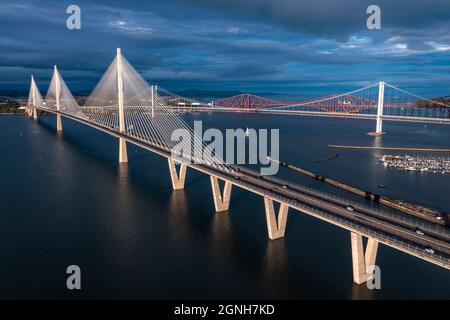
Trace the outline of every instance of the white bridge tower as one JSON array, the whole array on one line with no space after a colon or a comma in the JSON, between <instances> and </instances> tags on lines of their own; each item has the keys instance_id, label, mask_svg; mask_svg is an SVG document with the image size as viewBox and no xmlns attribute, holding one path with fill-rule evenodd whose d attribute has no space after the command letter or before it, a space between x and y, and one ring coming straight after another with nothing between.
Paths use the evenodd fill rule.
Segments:
<instances>
[{"instance_id":1,"label":"white bridge tower","mask_svg":"<svg viewBox=\"0 0 450 320\"><path fill-rule=\"evenodd\" d=\"M117 55L116 59L117 67L117 73L118 95L119 119L119 132L123 135L126 131L125 120L124 105L123 88L122 65L122 58L121 49L117 47ZM124 163L128 162L126 142L124 138L119 138L119 162Z\"/></svg>"},{"instance_id":2,"label":"white bridge tower","mask_svg":"<svg viewBox=\"0 0 450 320\"><path fill-rule=\"evenodd\" d=\"M379 82L379 86L378 101L377 106L376 127L376 131L374 132L370 132L369 135L374 136L380 136L384 134L382 130L383 111L384 103L384 95L385 83L383 82Z\"/></svg>"}]
</instances>

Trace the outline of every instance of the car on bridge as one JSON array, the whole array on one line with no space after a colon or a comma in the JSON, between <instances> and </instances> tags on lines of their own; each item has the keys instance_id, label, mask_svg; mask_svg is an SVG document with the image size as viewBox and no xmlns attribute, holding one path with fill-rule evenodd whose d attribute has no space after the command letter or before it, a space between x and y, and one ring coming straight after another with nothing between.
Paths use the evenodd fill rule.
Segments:
<instances>
[{"instance_id":1,"label":"car on bridge","mask_svg":"<svg viewBox=\"0 0 450 320\"><path fill-rule=\"evenodd\" d=\"M417 234L422 236L426 234L420 229L418 228L417 227L415 232L417 233Z\"/></svg>"}]
</instances>

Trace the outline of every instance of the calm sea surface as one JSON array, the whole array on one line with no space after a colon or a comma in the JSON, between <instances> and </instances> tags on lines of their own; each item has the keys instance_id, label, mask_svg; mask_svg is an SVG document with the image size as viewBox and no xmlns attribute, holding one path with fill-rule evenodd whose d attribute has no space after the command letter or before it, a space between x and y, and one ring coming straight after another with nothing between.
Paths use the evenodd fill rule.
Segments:
<instances>
[{"instance_id":1,"label":"calm sea surface","mask_svg":"<svg viewBox=\"0 0 450 320\"><path fill-rule=\"evenodd\" d=\"M188 170L186 188L182 191L172 191L166 160L143 149L128 145L129 164L121 166L117 164L118 143L112 137L69 120L63 119L64 133L55 134L55 117L40 117L38 123L24 116L0 116L0 298L134 298L153 299L176 298L229 298L352 299L433 298L450 299L450 272L385 246L380 246L377 262L381 269L381 290L372 291L352 283L350 233L292 209L289 214L286 238L275 241L268 240L262 198L234 187L229 214L215 214L209 179L206 175ZM229 128L280 128L281 160L371 191L450 211L450 175L413 173L383 168L376 159L384 152L330 149L327 144L398 146L450 148L450 126L384 122L384 129L388 134L380 138L368 137L366 133L375 129L374 121L260 115L217 114L188 114L183 117L189 124L202 119L204 127ZM279 175L318 189L358 201L363 200L280 168ZM73 264L79 265L82 272L82 291L66 290L66 267ZM330 157L339 152L337 159L324 162L316 162ZM380 184L387 185L386 189L376 188Z\"/></svg>"}]
</instances>

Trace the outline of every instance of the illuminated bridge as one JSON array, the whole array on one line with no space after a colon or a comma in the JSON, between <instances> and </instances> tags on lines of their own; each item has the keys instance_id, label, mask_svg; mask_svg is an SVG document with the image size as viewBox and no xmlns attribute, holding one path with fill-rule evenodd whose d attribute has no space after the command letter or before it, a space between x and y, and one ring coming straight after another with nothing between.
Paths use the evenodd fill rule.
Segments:
<instances>
[{"instance_id":1,"label":"illuminated bridge","mask_svg":"<svg viewBox=\"0 0 450 320\"><path fill-rule=\"evenodd\" d=\"M63 131L62 118L66 118L108 134L119 140L118 162L128 162L127 149L127 142L167 158L170 176L174 190L184 189L187 168L202 172L210 177L213 201L217 212L228 212L232 188L238 187L261 196L264 202L268 237L272 240L284 237L289 209L315 217L349 231L353 265L353 279L355 283L361 284L372 278L379 244L385 245L439 266L450 270L450 228L401 213L396 214L333 196L286 180L262 175L256 171L228 164L213 154L209 148L184 121L179 114L177 107L170 104L166 94L160 94L156 87L148 84L122 55L118 48L117 55L91 94L82 106L77 103L56 67L46 95L43 98L32 76L28 102L26 109L31 118L38 119L38 111L56 115L57 131ZM173 141L172 136L183 128L180 138L193 140L193 147L181 153L174 152L174 146L180 140ZM373 97L361 101L360 108L364 103L371 106L360 110L380 109L378 100L378 107L372 106ZM277 109L281 112L294 112L295 108L304 109L303 105ZM351 94L360 97L362 92L377 92L373 86ZM310 108L326 104L318 101L309 104ZM424 108L424 112L441 112L432 108ZM330 98L347 101L344 96ZM366 246L363 243L363 237L368 238ZM218 183L223 180L223 189ZM419 235L417 229L423 230Z\"/></svg>"}]
</instances>

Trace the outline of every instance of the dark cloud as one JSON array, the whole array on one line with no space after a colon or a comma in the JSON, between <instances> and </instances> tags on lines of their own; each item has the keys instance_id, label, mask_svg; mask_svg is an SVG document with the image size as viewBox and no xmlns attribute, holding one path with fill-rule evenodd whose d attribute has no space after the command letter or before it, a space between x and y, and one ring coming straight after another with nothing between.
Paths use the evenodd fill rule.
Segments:
<instances>
[{"instance_id":1,"label":"dark cloud","mask_svg":"<svg viewBox=\"0 0 450 320\"><path fill-rule=\"evenodd\" d=\"M450 20L450 1L444 0L413 1L409 0L298 0L190 0L189 4L202 9L209 9L227 16L227 18L238 17L246 20L253 19L263 23L271 23L285 27L290 30L316 35L341 39L354 33L364 31L368 15L365 11L369 5L375 4L381 7L383 27L395 27L418 28ZM182 0L174 0L181 4L187 4Z\"/></svg>"},{"instance_id":2,"label":"dark cloud","mask_svg":"<svg viewBox=\"0 0 450 320\"><path fill-rule=\"evenodd\" d=\"M65 27L66 9L70 3L50 0L17 2L5 0L0 3L0 89L22 87L25 91L30 73L34 73L44 87L49 82L52 64L58 64L65 79L73 90L91 90L115 55L115 47L121 47L129 61L150 81L165 85L174 90L197 88L229 89L238 90L301 91L305 88L332 88L337 91L383 80L418 88L432 88L435 92L447 90L445 84L450 82L448 67L450 63L450 0L411 1L401 0L316 0L312 1L276 0L154 0L146 2L130 0L93 1L77 0L82 10L82 30L70 31ZM382 11L382 31L370 31L366 29L366 9L369 4L379 4Z\"/></svg>"}]
</instances>

